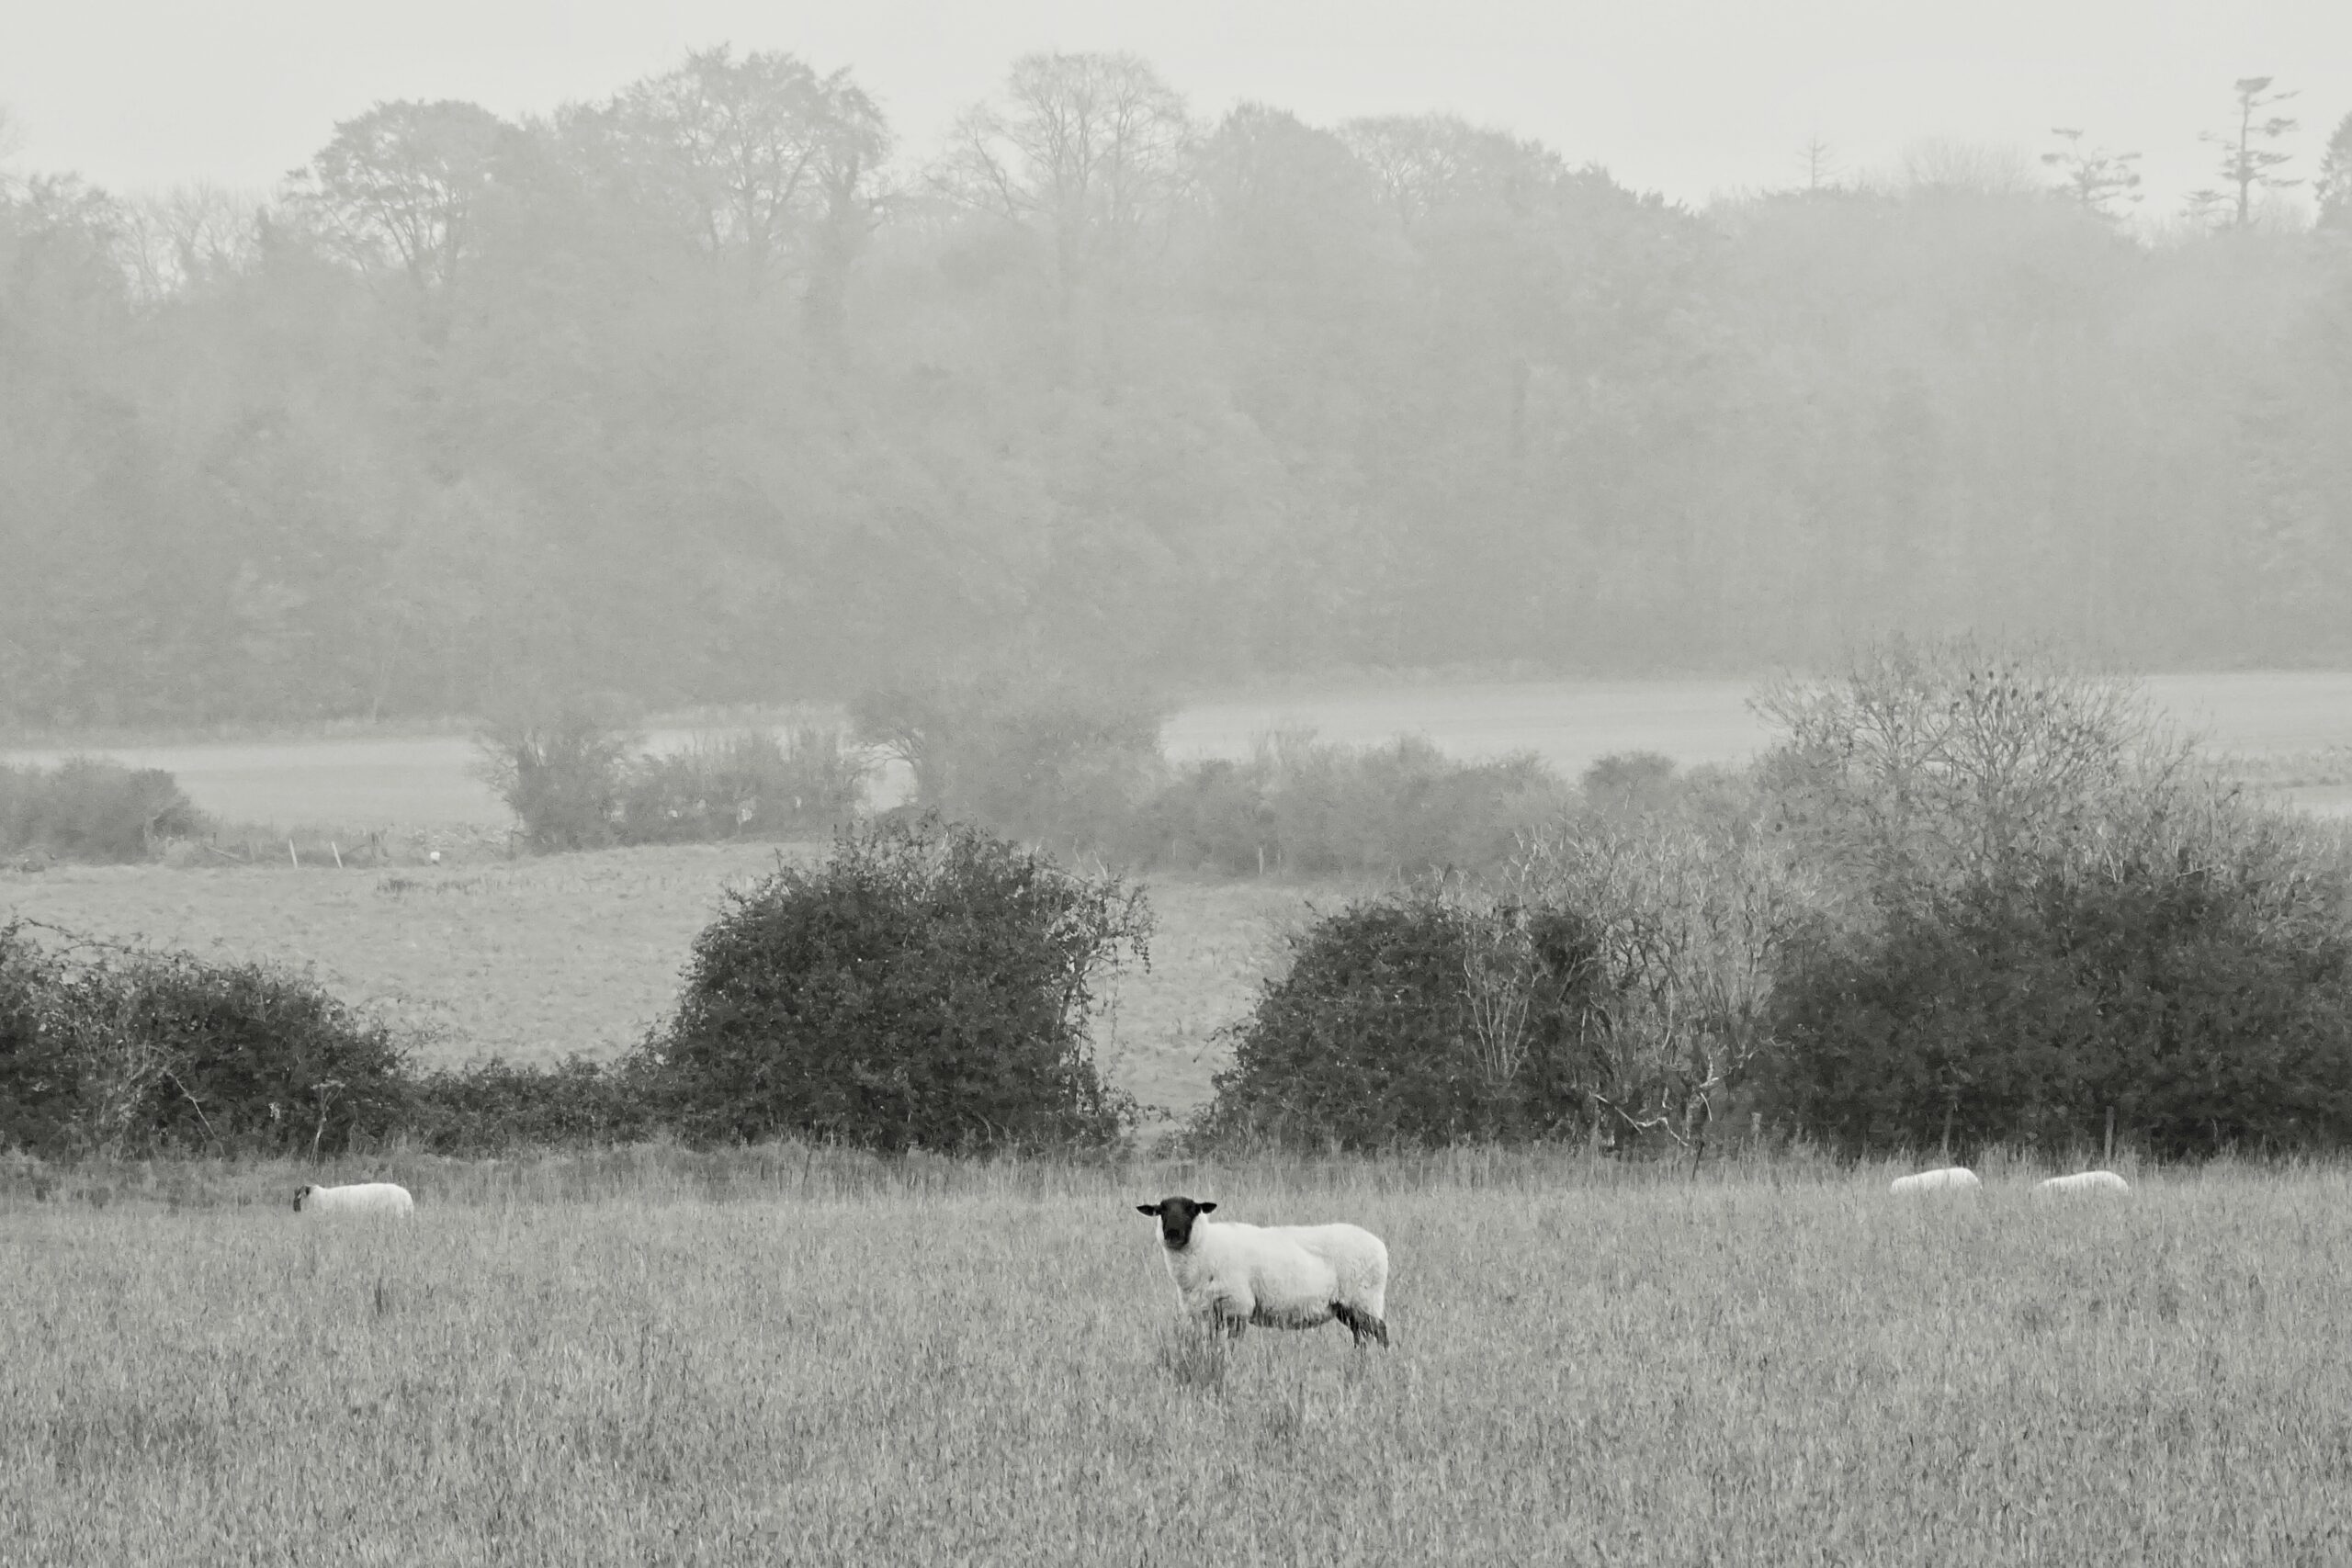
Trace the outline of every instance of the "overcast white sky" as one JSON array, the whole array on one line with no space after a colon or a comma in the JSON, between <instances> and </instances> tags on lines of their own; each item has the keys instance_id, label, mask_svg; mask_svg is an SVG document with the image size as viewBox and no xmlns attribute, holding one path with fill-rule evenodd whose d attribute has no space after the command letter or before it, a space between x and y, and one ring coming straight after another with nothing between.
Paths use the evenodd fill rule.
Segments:
<instances>
[{"instance_id":1,"label":"overcast white sky","mask_svg":"<svg viewBox=\"0 0 2352 1568\"><path fill-rule=\"evenodd\" d=\"M19 121L18 169L74 170L116 191L134 192L199 180L266 189L326 141L334 124L382 99L458 97L512 117L605 94L709 42L792 51L820 71L845 65L883 101L910 153L924 153L956 107L989 93L1015 55L1036 49L1130 50L1151 61L1204 117L1252 97L1326 124L1358 114L1445 109L1543 140L1575 162L1600 162L1624 183L1697 204L1720 192L1791 183L1800 145L1817 132L1854 171L1892 164L1906 143L1929 135L2045 150L2051 125L2078 125L2109 147L2143 151L2154 212L2211 177L2197 131L2227 122L2233 78L2264 73L2301 91L2296 172L2310 175L2326 136L2352 105L2352 0L1165 0L1114 5L1061 0L926 5L914 0L665 0L658 5L592 0L0 0L0 100Z\"/></svg>"}]
</instances>

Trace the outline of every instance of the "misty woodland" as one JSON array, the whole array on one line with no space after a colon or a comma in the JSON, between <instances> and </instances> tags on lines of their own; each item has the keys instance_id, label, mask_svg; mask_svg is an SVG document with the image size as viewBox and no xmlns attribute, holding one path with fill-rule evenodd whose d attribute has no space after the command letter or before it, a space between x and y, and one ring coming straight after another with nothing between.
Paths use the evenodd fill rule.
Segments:
<instances>
[{"instance_id":1,"label":"misty woodland","mask_svg":"<svg viewBox=\"0 0 2352 1568\"><path fill-rule=\"evenodd\" d=\"M2133 154L2063 126L2041 158L1928 142L1894 171L1844 171L1829 147L1792 150L1791 186L1680 208L1464 114L1366 118L1324 128L1254 103L1204 123L1148 62L1123 54L1031 54L936 147L902 147L852 72L716 47L593 101L513 124L463 101L362 105L277 192L117 199L62 171L14 172L0 187L0 718L27 726L474 713L517 684L584 684L658 705L825 696L973 657L1183 678L1443 663L1589 671L1725 668L1816 656L1876 626L2052 633L2138 664L2341 659L2352 629L2352 126L2300 127L2288 81L2215 82L2212 182L2177 220L2137 213Z\"/></svg>"}]
</instances>

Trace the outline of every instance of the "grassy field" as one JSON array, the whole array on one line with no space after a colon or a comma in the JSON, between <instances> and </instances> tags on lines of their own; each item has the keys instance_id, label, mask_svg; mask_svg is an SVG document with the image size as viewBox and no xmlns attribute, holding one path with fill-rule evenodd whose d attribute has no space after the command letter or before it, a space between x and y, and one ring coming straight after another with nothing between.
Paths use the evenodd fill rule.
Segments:
<instances>
[{"instance_id":1,"label":"grassy field","mask_svg":"<svg viewBox=\"0 0 2352 1568\"><path fill-rule=\"evenodd\" d=\"M306 972L335 995L418 1035L424 1060L453 1064L493 1055L522 1062L548 1062L575 1052L602 1059L620 1053L670 1010L694 936L716 913L725 886L748 885L776 863L773 848L738 845L648 848L521 860L340 872L322 866L60 866L39 873L0 872L0 919L14 913L110 941L148 942L218 958L266 960ZM1279 958L1281 931L1306 912L1308 898L1343 896L1276 882L1208 882L1155 878L1149 886L1159 925L1149 967L1119 977L1098 1032L1098 1055L1114 1081L1142 1100L1183 1115L1207 1098L1209 1077L1226 1056L1211 1033L1247 1009L1258 980Z\"/></svg>"},{"instance_id":2,"label":"grassy field","mask_svg":"<svg viewBox=\"0 0 2352 1568\"><path fill-rule=\"evenodd\" d=\"M774 1152L724 1165L641 1150L594 1168L420 1167L416 1219L393 1226L322 1224L287 1212L292 1171L218 1176L174 1202L0 1200L0 1321L17 1326L0 1413L0 1562L32 1563L2338 1563L2352 1559L2352 1362L2344 1358L2352 1183L2341 1171L2154 1176L2119 1202L2035 1202L2014 1176L1956 1203L1892 1201L1880 1173L1724 1166L1690 1184L1570 1160L1169 1173L917 1166L860 1189ZM1173 1189L1222 1199L1231 1218L1360 1220L1390 1242L1396 1349L1357 1353L1341 1330L1253 1334L1223 1353L1183 1336L1139 1201Z\"/></svg>"}]
</instances>

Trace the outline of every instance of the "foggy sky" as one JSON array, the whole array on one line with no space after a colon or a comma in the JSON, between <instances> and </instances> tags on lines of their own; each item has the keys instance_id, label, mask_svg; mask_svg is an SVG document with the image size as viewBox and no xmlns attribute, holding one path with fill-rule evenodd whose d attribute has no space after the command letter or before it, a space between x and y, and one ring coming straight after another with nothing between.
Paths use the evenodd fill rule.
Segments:
<instances>
[{"instance_id":1,"label":"foggy sky","mask_svg":"<svg viewBox=\"0 0 2352 1568\"><path fill-rule=\"evenodd\" d=\"M2211 183L2215 154L2195 138L2227 122L2233 78L2265 73L2301 92L2293 174L2312 175L2325 137L2352 104L2352 0L1191 0L1180 5L1026 0L944 6L915 0L836 0L814 6L760 0L402 0L366 6L335 0L245 0L202 6L173 0L0 0L0 100L21 123L17 169L70 170L124 194L201 180L265 191L328 141L334 125L380 99L462 97L511 118L605 95L709 43L791 51L821 71L846 65L883 100L908 157L923 158L956 109L991 92L1013 57L1035 49L1130 50L1148 59L1204 118L1252 97L1324 124L1362 114L1448 110L1544 141L1574 163L1599 162L1625 184L1697 204L1716 194L1796 183L1799 147L1817 133L1849 173L1892 166L1907 142L1931 135L2045 151L2052 124L2085 127L2092 142L2144 152L2149 216L2171 213L2187 189Z\"/></svg>"}]
</instances>

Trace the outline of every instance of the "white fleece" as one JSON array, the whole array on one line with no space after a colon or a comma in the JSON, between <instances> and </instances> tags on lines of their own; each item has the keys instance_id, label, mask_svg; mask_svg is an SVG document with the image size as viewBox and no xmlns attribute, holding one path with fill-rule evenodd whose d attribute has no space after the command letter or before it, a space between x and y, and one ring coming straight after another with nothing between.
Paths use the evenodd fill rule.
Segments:
<instances>
[{"instance_id":1,"label":"white fleece","mask_svg":"<svg viewBox=\"0 0 2352 1568\"><path fill-rule=\"evenodd\" d=\"M1982 1180L1967 1168L1946 1168L1896 1179L1891 1183L1890 1191L1897 1195L1942 1190L1965 1190L1980 1189Z\"/></svg>"},{"instance_id":2,"label":"white fleece","mask_svg":"<svg viewBox=\"0 0 2352 1568\"><path fill-rule=\"evenodd\" d=\"M2120 1176L2109 1171L2094 1170L2045 1179L2039 1184L2039 1190L2057 1194L2073 1194L2106 1192L2121 1193L2129 1191L2129 1184Z\"/></svg>"},{"instance_id":3,"label":"white fleece","mask_svg":"<svg viewBox=\"0 0 2352 1568\"><path fill-rule=\"evenodd\" d=\"M297 1192L294 1206L298 1212L337 1213L360 1213L407 1216L413 1213L413 1199L402 1186L390 1183L365 1183L338 1186L306 1185Z\"/></svg>"},{"instance_id":4,"label":"white fleece","mask_svg":"<svg viewBox=\"0 0 2352 1568\"><path fill-rule=\"evenodd\" d=\"M1272 1227L1199 1220L1182 1251L1161 1247L1184 1311L1197 1317L1235 1325L1248 1322L1269 1327L1310 1328L1333 1321L1337 1305L1385 1326L1385 1292L1388 1271L1387 1249L1378 1237L1352 1224Z\"/></svg>"}]
</instances>

